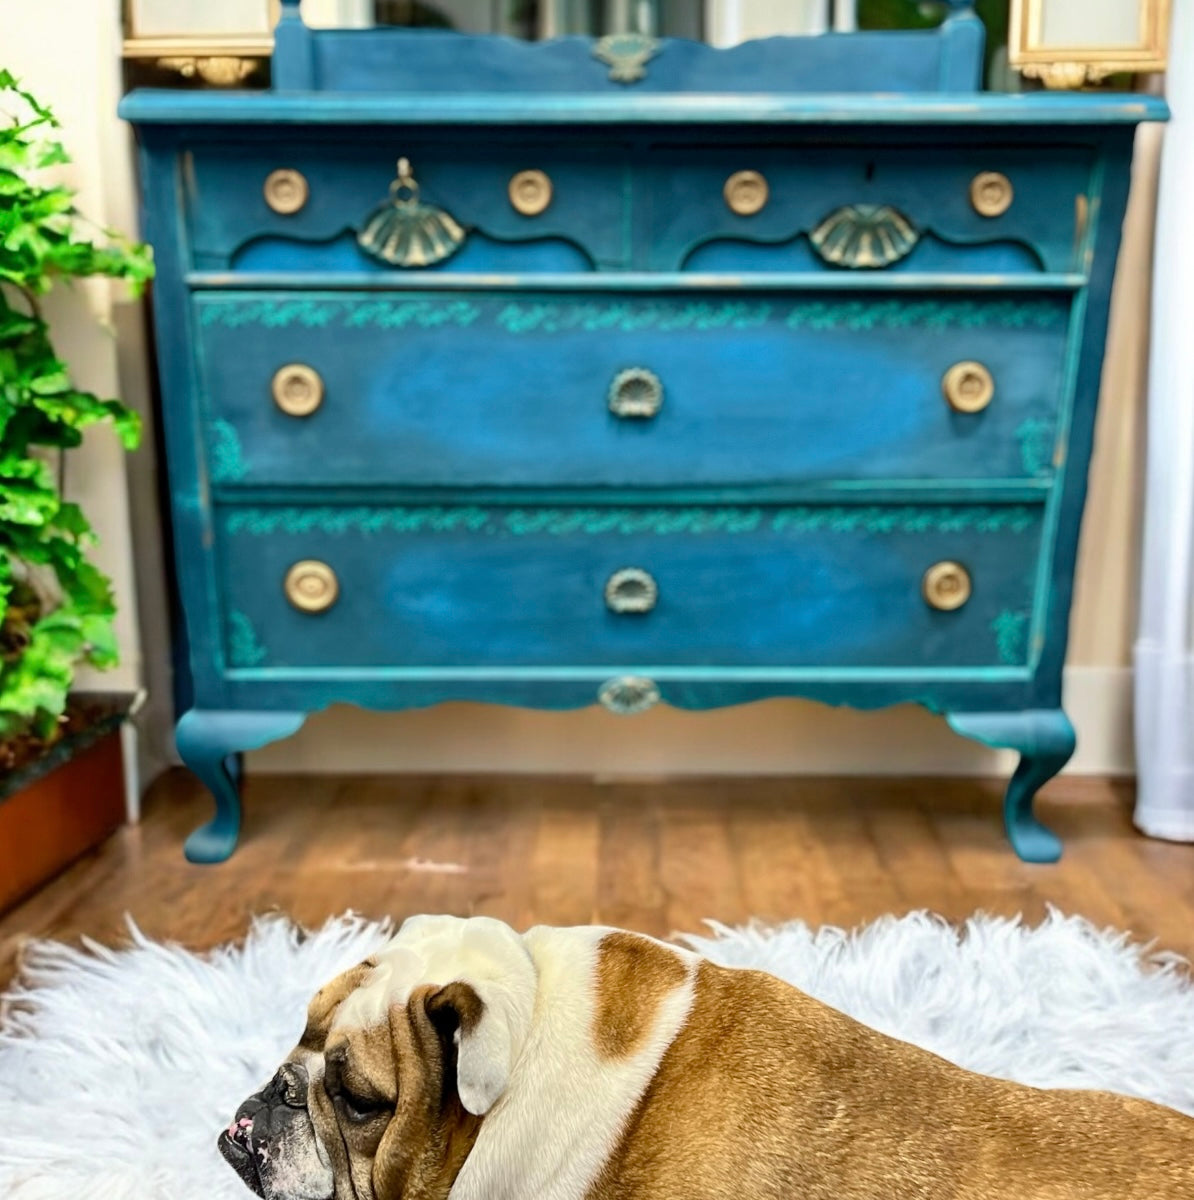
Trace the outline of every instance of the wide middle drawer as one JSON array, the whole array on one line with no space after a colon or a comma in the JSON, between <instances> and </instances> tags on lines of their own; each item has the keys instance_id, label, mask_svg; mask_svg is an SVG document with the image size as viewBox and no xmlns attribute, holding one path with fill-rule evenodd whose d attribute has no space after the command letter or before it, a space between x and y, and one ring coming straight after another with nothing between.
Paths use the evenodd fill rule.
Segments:
<instances>
[{"instance_id":1,"label":"wide middle drawer","mask_svg":"<svg viewBox=\"0 0 1194 1200\"><path fill-rule=\"evenodd\" d=\"M209 475L215 484L409 486L712 486L835 480L1028 478L1051 470L1071 302L1069 293L928 294L854 293L548 293L407 291L379 293L211 292L195 296Z\"/></svg>"}]
</instances>

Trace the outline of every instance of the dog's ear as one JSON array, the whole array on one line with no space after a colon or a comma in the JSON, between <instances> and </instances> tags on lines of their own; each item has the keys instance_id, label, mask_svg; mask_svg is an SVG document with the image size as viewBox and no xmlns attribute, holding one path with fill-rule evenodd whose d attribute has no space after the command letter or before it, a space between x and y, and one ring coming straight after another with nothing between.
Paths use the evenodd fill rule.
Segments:
<instances>
[{"instance_id":1,"label":"dog's ear","mask_svg":"<svg viewBox=\"0 0 1194 1200\"><path fill-rule=\"evenodd\" d=\"M501 1004L487 1005L473 985L461 979L445 985L430 993L425 1003L428 1018L443 1038L452 1040L456 1046L457 1090L463 1107L472 1114L483 1117L507 1088L511 1072L515 1038L508 1015Z\"/></svg>"}]
</instances>

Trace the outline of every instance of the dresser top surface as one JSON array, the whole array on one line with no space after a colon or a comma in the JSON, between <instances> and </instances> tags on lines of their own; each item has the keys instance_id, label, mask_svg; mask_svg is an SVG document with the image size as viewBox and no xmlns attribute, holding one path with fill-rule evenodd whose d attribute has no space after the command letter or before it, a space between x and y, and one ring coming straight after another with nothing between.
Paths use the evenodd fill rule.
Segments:
<instances>
[{"instance_id":1,"label":"dresser top surface","mask_svg":"<svg viewBox=\"0 0 1194 1200\"><path fill-rule=\"evenodd\" d=\"M126 96L119 107L121 116L137 124L215 125L236 124L285 125L458 124L501 125L653 125L753 124L772 126L830 125L1021 126L1127 125L1168 119L1169 109L1161 98L1144 94L1106 93L953 94L825 93L648 94L630 92L612 95L501 92L420 96L379 92L180 91L165 89L139 89Z\"/></svg>"}]
</instances>

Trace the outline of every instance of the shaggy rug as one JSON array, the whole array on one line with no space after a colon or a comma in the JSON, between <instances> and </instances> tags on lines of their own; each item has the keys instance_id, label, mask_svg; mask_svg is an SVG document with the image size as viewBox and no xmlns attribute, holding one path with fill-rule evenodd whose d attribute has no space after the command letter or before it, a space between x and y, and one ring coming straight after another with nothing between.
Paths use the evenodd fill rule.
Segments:
<instances>
[{"instance_id":1,"label":"shaggy rug","mask_svg":"<svg viewBox=\"0 0 1194 1200\"><path fill-rule=\"evenodd\" d=\"M245 1200L249 1193L216 1154L216 1136L243 1097L267 1078L301 1033L306 1003L320 984L365 956L387 936L388 927L346 915L307 935L279 917L256 921L244 942L201 956L148 941L132 927L130 947L115 952L90 943L81 951L50 943L34 943L26 953L21 979L6 1000L0 1034L0 1196L9 1200ZM719 963L764 968L879 1029L916 1043L977 1071L1040 1085L1106 1088L1143 1096L1194 1113L1194 980L1182 960L1154 954L1123 936L1055 913L1036 929L1012 920L976 917L958 929L923 913L884 919L852 933L794 923L776 929L711 927L708 936L681 939Z\"/></svg>"}]
</instances>

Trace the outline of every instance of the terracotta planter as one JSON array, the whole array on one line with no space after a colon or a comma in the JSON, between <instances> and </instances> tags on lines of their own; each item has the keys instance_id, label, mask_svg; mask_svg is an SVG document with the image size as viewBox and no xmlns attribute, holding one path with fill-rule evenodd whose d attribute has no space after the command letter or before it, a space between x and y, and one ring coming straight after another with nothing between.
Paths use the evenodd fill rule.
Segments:
<instances>
[{"instance_id":1,"label":"terracotta planter","mask_svg":"<svg viewBox=\"0 0 1194 1200\"><path fill-rule=\"evenodd\" d=\"M0 778L0 912L8 910L120 827L125 817L125 785L120 729L128 710L127 697L87 697L86 712L73 729L34 760Z\"/></svg>"}]
</instances>

